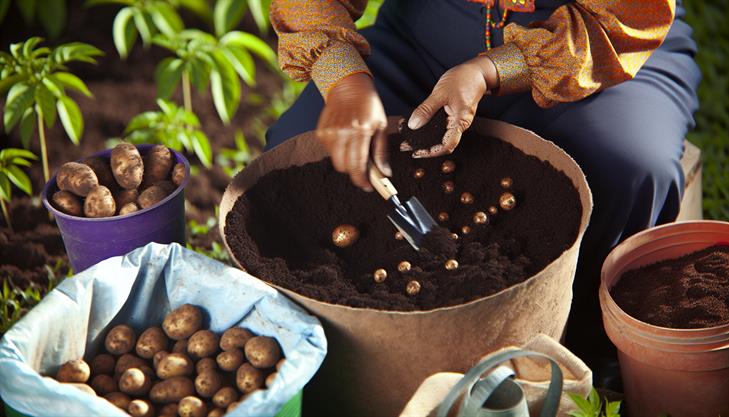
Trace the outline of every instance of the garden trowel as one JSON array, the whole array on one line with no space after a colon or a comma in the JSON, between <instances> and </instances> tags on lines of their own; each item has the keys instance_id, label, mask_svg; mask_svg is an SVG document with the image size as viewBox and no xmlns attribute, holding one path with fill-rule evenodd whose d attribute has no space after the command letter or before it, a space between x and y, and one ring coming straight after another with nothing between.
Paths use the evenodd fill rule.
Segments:
<instances>
[{"instance_id":1,"label":"garden trowel","mask_svg":"<svg viewBox=\"0 0 729 417\"><path fill-rule=\"evenodd\" d=\"M390 180L372 163L369 165L369 178L370 182L374 188L383 198L389 202L391 206L391 210L387 217L396 227L415 250L419 250L424 236L430 231L436 227L436 223L428 212L416 197L412 197L403 204L398 197L398 192Z\"/></svg>"}]
</instances>

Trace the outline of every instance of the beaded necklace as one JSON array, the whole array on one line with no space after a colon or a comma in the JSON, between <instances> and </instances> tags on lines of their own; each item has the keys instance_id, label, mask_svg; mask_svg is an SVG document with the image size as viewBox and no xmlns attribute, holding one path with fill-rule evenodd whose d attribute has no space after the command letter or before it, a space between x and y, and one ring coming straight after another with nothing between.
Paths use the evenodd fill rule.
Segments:
<instances>
[{"instance_id":1,"label":"beaded necklace","mask_svg":"<svg viewBox=\"0 0 729 417\"><path fill-rule=\"evenodd\" d=\"M495 0L465 0L474 3L482 4L485 9L485 24L484 37L486 50L491 50L491 30L494 29L500 30L506 25L510 12L521 12L530 13L534 11L535 7L535 0L499 0L499 7L502 11L500 20L497 23L492 17L492 10L495 5Z\"/></svg>"}]
</instances>

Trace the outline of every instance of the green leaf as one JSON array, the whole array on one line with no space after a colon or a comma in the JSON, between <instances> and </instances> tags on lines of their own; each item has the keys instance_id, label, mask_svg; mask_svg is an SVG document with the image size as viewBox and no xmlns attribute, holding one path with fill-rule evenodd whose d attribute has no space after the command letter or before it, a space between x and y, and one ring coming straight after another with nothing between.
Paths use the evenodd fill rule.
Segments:
<instances>
[{"instance_id":1,"label":"green leaf","mask_svg":"<svg viewBox=\"0 0 729 417\"><path fill-rule=\"evenodd\" d=\"M211 73L211 86L214 104L219 115L225 124L229 123L238 107L241 93L240 85L235 72L232 66L220 51L214 51L211 55L216 67Z\"/></svg>"},{"instance_id":2,"label":"green leaf","mask_svg":"<svg viewBox=\"0 0 729 417\"><path fill-rule=\"evenodd\" d=\"M223 36L220 41L224 45L229 46L233 46L241 48L245 48L262 58L266 62L272 66L276 66L276 54L268 44L256 36L252 34L240 31L232 31Z\"/></svg>"},{"instance_id":3,"label":"green leaf","mask_svg":"<svg viewBox=\"0 0 729 417\"><path fill-rule=\"evenodd\" d=\"M117 4L126 5L130 6L134 4L134 0L87 0L84 6L88 7L92 6L103 5L108 5Z\"/></svg>"},{"instance_id":4,"label":"green leaf","mask_svg":"<svg viewBox=\"0 0 729 417\"><path fill-rule=\"evenodd\" d=\"M58 72L50 76L56 84L60 84L67 88L75 90L83 94L88 97L92 97L92 94L89 90L84 82L80 78L73 74L66 72Z\"/></svg>"},{"instance_id":5,"label":"green leaf","mask_svg":"<svg viewBox=\"0 0 729 417\"><path fill-rule=\"evenodd\" d=\"M42 84L56 97L60 97L65 95L65 91L62 85L54 80L53 77L46 77L42 79Z\"/></svg>"},{"instance_id":6,"label":"green leaf","mask_svg":"<svg viewBox=\"0 0 729 417\"><path fill-rule=\"evenodd\" d=\"M35 88L24 83L20 83L14 85L9 91L4 111L3 119L5 127L5 132L9 133L17 122L18 122L26 110L28 108L33 104Z\"/></svg>"},{"instance_id":7,"label":"green leaf","mask_svg":"<svg viewBox=\"0 0 729 417\"><path fill-rule=\"evenodd\" d=\"M227 58L232 64L235 70L244 82L251 86L255 86L256 83L255 78L255 64L250 54L246 50L237 48L222 48L223 53L225 54Z\"/></svg>"},{"instance_id":8,"label":"green leaf","mask_svg":"<svg viewBox=\"0 0 729 417\"><path fill-rule=\"evenodd\" d=\"M113 38L115 46L121 58L125 59L133 46L137 36L137 30L134 24L133 17L133 8L127 7L120 10L115 17L113 24Z\"/></svg>"},{"instance_id":9,"label":"green leaf","mask_svg":"<svg viewBox=\"0 0 729 417\"><path fill-rule=\"evenodd\" d=\"M40 108L40 112L42 115L46 126L50 128L55 123L56 113L56 107L54 95L42 84L37 86L35 93L35 99L36 105Z\"/></svg>"},{"instance_id":10,"label":"green leaf","mask_svg":"<svg viewBox=\"0 0 729 417\"><path fill-rule=\"evenodd\" d=\"M169 37L173 37L176 33L181 31L184 27L182 20L178 14L169 4L160 2L150 6L148 8L153 22L159 31Z\"/></svg>"},{"instance_id":11,"label":"green leaf","mask_svg":"<svg viewBox=\"0 0 729 417\"><path fill-rule=\"evenodd\" d=\"M83 132L83 119L80 111L76 103L69 96L63 96L58 99L57 106L59 115L63 126L67 134L74 144L78 145Z\"/></svg>"},{"instance_id":12,"label":"green leaf","mask_svg":"<svg viewBox=\"0 0 729 417\"><path fill-rule=\"evenodd\" d=\"M179 4L184 8L188 9L194 13L204 21L209 24L211 20L212 15L208 1L204 0L179 0Z\"/></svg>"},{"instance_id":13,"label":"green leaf","mask_svg":"<svg viewBox=\"0 0 729 417\"><path fill-rule=\"evenodd\" d=\"M32 185L30 180L28 176L17 166L12 165L7 167L5 172L11 182L28 195L32 195Z\"/></svg>"},{"instance_id":14,"label":"green leaf","mask_svg":"<svg viewBox=\"0 0 729 417\"><path fill-rule=\"evenodd\" d=\"M31 37L23 43L22 51L22 55L26 57L30 57L32 51L35 47L36 46L43 41L43 38L39 37Z\"/></svg>"},{"instance_id":15,"label":"green leaf","mask_svg":"<svg viewBox=\"0 0 729 417\"><path fill-rule=\"evenodd\" d=\"M38 4L37 12L40 23L51 38L55 39L60 35L66 24L66 9L67 11L66 0L37 0Z\"/></svg>"},{"instance_id":16,"label":"green leaf","mask_svg":"<svg viewBox=\"0 0 729 417\"><path fill-rule=\"evenodd\" d=\"M590 392L588 398L588 400L593 407L594 410L600 410L601 408L601 401L596 389L593 387Z\"/></svg>"},{"instance_id":17,"label":"green leaf","mask_svg":"<svg viewBox=\"0 0 729 417\"><path fill-rule=\"evenodd\" d=\"M167 98L171 96L180 81L184 67L184 61L177 58L168 57L166 58L158 64L154 75L157 86L157 98Z\"/></svg>"},{"instance_id":18,"label":"green leaf","mask_svg":"<svg viewBox=\"0 0 729 417\"><path fill-rule=\"evenodd\" d=\"M216 36L220 37L237 25L242 18L245 11L245 3L241 0L218 0L215 5L213 13L213 19Z\"/></svg>"},{"instance_id":19,"label":"green leaf","mask_svg":"<svg viewBox=\"0 0 729 417\"><path fill-rule=\"evenodd\" d=\"M0 198L6 201L10 201L12 195L11 184L8 177L4 171L0 171Z\"/></svg>"},{"instance_id":20,"label":"green leaf","mask_svg":"<svg viewBox=\"0 0 729 417\"><path fill-rule=\"evenodd\" d=\"M145 112L135 116L131 119L124 132L125 135L137 130L144 129L150 127L154 123L158 122L160 118L158 112Z\"/></svg>"},{"instance_id":21,"label":"green leaf","mask_svg":"<svg viewBox=\"0 0 729 417\"><path fill-rule=\"evenodd\" d=\"M190 59L186 64L186 70L190 76L191 83L200 93L204 92L207 88L209 82L210 70L206 63L198 59Z\"/></svg>"},{"instance_id":22,"label":"green leaf","mask_svg":"<svg viewBox=\"0 0 729 417\"><path fill-rule=\"evenodd\" d=\"M178 108L172 101L163 99L157 99L156 102L157 104L165 115L170 116L174 115L177 112Z\"/></svg>"},{"instance_id":23,"label":"green leaf","mask_svg":"<svg viewBox=\"0 0 729 417\"><path fill-rule=\"evenodd\" d=\"M34 109L30 106L24 113L21 119L19 127L21 139L22 146L25 148L29 148L30 142L31 137L35 129L37 118Z\"/></svg>"},{"instance_id":24,"label":"green leaf","mask_svg":"<svg viewBox=\"0 0 729 417\"><path fill-rule=\"evenodd\" d=\"M145 13L136 7L135 7L130 10L132 10L134 22L142 40L144 46L147 47L151 42L153 34L152 29L149 25Z\"/></svg>"},{"instance_id":25,"label":"green leaf","mask_svg":"<svg viewBox=\"0 0 729 417\"><path fill-rule=\"evenodd\" d=\"M568 393L570 398L585 416L593 416L595 411L591 403L587 400L578 394Z\"/></svg>"},{"instance_id":26,"label":"green leaf","mask_svg":"<svg viewBox=\"0 0 729 417\"><path fill-rule=\"evenodd\" d=\"M268 30L269 24L268 18L271 0L248 0L248 7L260 32L266 34Z\"/></svg>"},{"instance_id":27,"label":"green leaf","mask_svg":"<svg viewBox=\"0 0 729 417\"><path fill-rule=\"evenodd\" d=\"M212 153L210 144L208 139L206 135L201 131L194 131L193 136L192 144L195 153L205 167L210 168L212 161Z\"/></svg>"},{"instance_id":28,"label":"green leaf","mask_svg":"<svg viewBox=\"0 0 729 417\"><path fill-rule=\"evenodd\" d=\"M4 94L5 90L9 88L15 84L19 81L25 78L25 77L19 74L16 74L6 78L0 79L0 94Z\"/></svg>"},{"instance_id":29,"label":"green leaf","mask_svg":"<svg viewBox=\"0 0 729 417\"><path fill-rule=\"evenodd\" d=\"M19 1L16 1L16 5L18 8L27 26L33 23L36 12L36 0L23 0Z\"/></svg>"},{"instance_id":30,"label":"green leaf","mask_svg":"<svg viewBox=\"0 0 729 417\"><path fill-rule=\"evenodd\" d=\"M613 402L607 402L606 406L605 407L605 417L620 417L619 413L621 404L621 401L615 401Z\"/></svg>"},{"instance_id":31,"label":"green leaf","mask_svg":"<svg viewBox=\"0 0 729 417\"><path fill-rule=\"evenodd\" d=\"M29 151L24 149L14 148L7 148L0 151L0 160L4 160L4 161L17 159L20 158L26 159L37 160L36 155Z\"/></svg>"},{"instance_id":32,"label":"green leaf","mask_svg":"<svg viewBox=\"0 0 729 417\"><path fill-rule=\"evenodd\" d=\"M6 15L10 5L10 0L0 0L0 22L1 24Z\"/></svg>"},{"instance_id":33,"label":"green leaf","mask_svg":"<svg viewBox=\"0 0 729 417\"><path fill-rule=\"evenodd\" d=\"M70 43L60 45L53 50L50 58L53 63L58 64L74 61L80 61L95 64L96 60L92 57L103 55L102 51L92 45L80 42L72 42Z\"/></svg>"}]
</instances>

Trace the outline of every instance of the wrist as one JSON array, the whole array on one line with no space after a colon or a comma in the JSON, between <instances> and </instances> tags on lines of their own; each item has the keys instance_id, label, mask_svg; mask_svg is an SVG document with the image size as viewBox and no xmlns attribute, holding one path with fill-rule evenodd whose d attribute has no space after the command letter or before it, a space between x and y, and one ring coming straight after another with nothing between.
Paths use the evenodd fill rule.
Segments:
<instances>
[{"instance_id":1,"label":"wrist","mask_svg":"<svg viewBox=\"0 0 729 417\"><path fill-rule=\"evenodd\" d=\"M480 55L474 59L475 63L477 64L480 69L486 83L487 91L494 91L498 90L499 86L499 78L497 68L493 61L489 56L484 55Z\"/></svg>"},{"instance_id":2,"label":"wrist","mask_svg":"<svg viewBox=\"0 0 729 417\"><path fill-rule=\"evenodd\" d=\"M507 43L484 52L480 57L488 58L495 67L498 81L498 86L494 93L501 95L519 93L531 90L531 84L530 71L524 55L518 47L511 43Z\"/></svg>"},{"instance_id":3,"label":"wrist","mask_svg":"<svg viewBox=\"0 0 729 417\"><path fill-rule=\"evenodd\" d=\"M324 98L325 103L342 96L349 96L353 94L361 95L364 92L371 91L375 91L373 79L369 73L370 72L355 72L344 77L332 84Z\"/></svg>"}]
</instances>

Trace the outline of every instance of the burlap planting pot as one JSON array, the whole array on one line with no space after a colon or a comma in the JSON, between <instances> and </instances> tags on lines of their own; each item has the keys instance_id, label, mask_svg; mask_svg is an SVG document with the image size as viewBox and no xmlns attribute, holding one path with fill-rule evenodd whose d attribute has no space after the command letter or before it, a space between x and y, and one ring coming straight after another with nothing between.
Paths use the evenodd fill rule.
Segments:
<instances>
[{"instance_id":1,"label":"burlap planting pot","mask_svg":"<svg viewBox=\"0 0 729 417\"><path fill-rule=\"evenodd\" d=\"M308 388L305 414L318 415L357 416L394 416L398 414L423 380L434 373L446 371L464 372L488 352L510 345L523 345L540 332L559 340L564 330L572 298L572 285L581 241L588 223L592 207L592 197L583 173L575 161L555 145L524 129L498 121L480 119L473 122L471 129L481 134L498 138L513 145L525 153L546 161L568 176L580 194L582 213L577 239L561 256L525 282L492 295L461 305L426 311L403 312L355 308L318 301L298 294L284 288L278 288L321 319L329 344L328 355L321 369ZM274 170L321 160L326 156L324 149L319 146L312 131L289 140L254 161L234 178L223 196L220 207L220 231L223 238L226 218L238 198L264 175ZM246 260L237 258L230 252L236 264L245 270ZM390 118L390 130L396 127L396 118Z\"/></svg>"}]
</instances>

